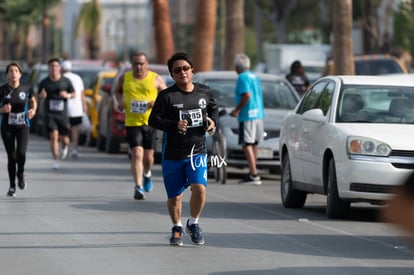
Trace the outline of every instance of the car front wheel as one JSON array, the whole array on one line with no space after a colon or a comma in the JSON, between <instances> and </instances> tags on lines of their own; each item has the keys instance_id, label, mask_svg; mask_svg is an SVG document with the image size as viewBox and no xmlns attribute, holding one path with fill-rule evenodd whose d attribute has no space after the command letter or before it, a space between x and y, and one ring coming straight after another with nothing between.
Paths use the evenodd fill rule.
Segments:
<instances>
[{"instance_id":1,"label":"car front wheel","mask_svg":"<svg viewBox=\"0 0 414 275\"><path fill-rule=\"evenodd\" d=\"M350 208L350 202L344 201L340 199L338 192L338 187L337 183L335 163L333 158L331 158L328 165L328 169L327 188L327 201L326 214L328 218L341 218L345 216L348 212Z\"/></svg>"},{"instance_id":2,"label":"car front wheel","mask_svg":"<svg viewBox=\"0 0 414 275\"><path fill-rule=\"evenodd\" d=\"M280 189L281 187L281 197L283 206L287 208L302 208L304 205L306 200L307 194L306 192L295 189L292 182L291 171L290 163L288 154L286 154L283 159L282 171Z\"/></svg>"},{"instance_id":3,"label":"car front wheel","mask_svg":"<svg viewBox=\"0 0 414 275\"><path fill-rule=\"evenodd\" d=\"M223 135L219 134L217 139L214 140L212 156L210 156L210 161L212 162L213 159L215 159L215 163L211 163L211 166L212 165L211 169L213 169L214 175L214 177L217 183L225 184L227 179L227 175L226 166L224 162L223 164L223 159L225 162L226 156L226 144L225 139Z\"/></svg>"}]
</instances>

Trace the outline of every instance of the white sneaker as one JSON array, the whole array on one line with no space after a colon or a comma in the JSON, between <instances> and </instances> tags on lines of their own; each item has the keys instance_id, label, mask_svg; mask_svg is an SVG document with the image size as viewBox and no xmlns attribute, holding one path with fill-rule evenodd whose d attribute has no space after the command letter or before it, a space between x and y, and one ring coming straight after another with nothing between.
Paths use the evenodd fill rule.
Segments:
<instances>
[{"instance_id":1,"label":"white sneaker","mask_svg":"<svg viewBox=\"0 0 414 275\"><path fill-rule=\"evenodd\" d=\"M60 166L58 162L53 162L52 167L53 170L59 170L60 168Z\"/></svg>"},{"instance_id":2,"label":"white sneaker","mask_svg":"<svg viewBox=\"0 0 414 275\"><path fill-rule=\"evenodd\" d=\"M67 158L68 157L68 153L69 151L68 146L65 146L62 150L61 155L61 159L63 160Z\"/></svg>"}]
</instances>

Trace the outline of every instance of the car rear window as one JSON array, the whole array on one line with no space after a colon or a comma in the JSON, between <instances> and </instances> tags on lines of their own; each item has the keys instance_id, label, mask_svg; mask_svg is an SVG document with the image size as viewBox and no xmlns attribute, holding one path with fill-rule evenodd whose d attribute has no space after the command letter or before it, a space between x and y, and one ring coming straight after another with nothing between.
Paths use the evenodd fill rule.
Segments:
<instances>
[{"instance_id":1,"label":"car rear window","mask_svg":"<svg viewBox=\"0 0 414 275\"><path fill-rule=\"evenodd\" d=\"M398 63L397 61L392 58L388 58L390 59L382 59L374 60L376 59L368 60L356 60L355 63L355 74L358 75L378 75L387 74L404 73L403 69L401 67Z\"/></svg>"}]
</instances>

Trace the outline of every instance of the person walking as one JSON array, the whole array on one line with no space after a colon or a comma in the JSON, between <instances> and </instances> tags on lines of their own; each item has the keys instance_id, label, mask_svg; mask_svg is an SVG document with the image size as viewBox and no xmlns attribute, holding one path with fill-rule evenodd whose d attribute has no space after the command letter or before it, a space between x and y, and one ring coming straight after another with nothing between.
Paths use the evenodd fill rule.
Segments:
<instances>
[{"instance_id":1,"label":"person walking","mask_svg":"<svg viewBox=\"0 0 414 275\"><path fill-rule=\"evenodd\" d=\"M147 55L142 52L132 54L131 61L131 70L121 75L118 81L115 93L115 97L119 111L125 109L125 124L128 144L131 151L131 171L135 185L134 188L134 199L141 200L145 199L144 192L150 192L153 187L151 171L154 161L154 129L148 125L148 119L155 101L159 92L167 87L162 77L156 73L148 69L149 63Z\"/></svg>"},{"instance_id":2,"label":"person walking","mask_svg":"<svg viewBox=\"0 0 414 275\"><path fill-rule=\"evenodd\" d=\"M256 164L258 152L257 146L263 139L263 135L264 127L263 123L264 115L264 107L261 82L257 75L250 71L250 58L244 54L237 54L234 60L235 70L239 76L237 79L235 91L235 103L236 107L231 111L230 115L238 118L239 124L239 144L241 144L243 148L244 154L248 163L249 173L240 183L244 184L261 185L261 179L257 172Z\"/></svg>"},{"instance_id":3,"label":"person walking","mask_svg":"<svg viewBox=\"0 0 414 275\"><path fill-rule=\"evenodd\" d=\"M207 171L207 157L205 143L205 135L214 131L218 115L218 106L208 86L192 82L193 74L193 66L190 56L182 52L177 52L168 61L168 68L175 84L160 93L153 107L149 120L150 125L164 132L162 156L162 171L167 197L167 205L170 217L173 224L170 245L183 245L182 237L183 229L181 218L183 193L187 187L191 186L190 209L190 216L186 224L186 230L194 244L200 245L204 244L204 239L198 222L206 201Z\"/></svg>"},{"instance_id":4,"label":"person walking","mask_svg":"<svg viewBox=\"0 0 414 275\"><path fill-rule=\"evenodd\" d=\"M291 64L290 72L286 75L286 79L290 82L300 96L302 97L305 93L307 89L310 85L310 82L307 77L305 73L304 67L303 67L301 62L297 60Z\"/></svg>"},{"instance_id":5,"label":"person walking","mask_svg":"<svg viewBox=\"0 0 414 275\"><path fill-rule=\"evenodd\" d=\"M61 74L61 66L59 58L51 58L48 62L48 66L49 76L40 81L38 88L40 99L45 99L44 105L45 123L49 136L51 152L54 160L52 168L56 170L60 169L59 158L59 140L63 143L61 156L64 157L67 152L65 149L69 144L69 140L70 126L67 109L67 103L68 99L74 98L76 94L70 80Z\"/></svg>"},{"instance_id":6,"label":"person walking","mask_svg":"<svg viewBox=\"0 0 414 275\"><path fill-rule=\"evenodd\" d=\"M68 99L67 104L70 127L71 150L70 154L73 159L78 159L78 151L79 133L83 115L87 110L87 106L85 97L84 92L84 84L82 78L77 74L72 72L72 63L68 60L64 60L61 65L63 76L67 78L71 81L73 87L76 95L74 98ZM68 148L63 146L62 160L68 156Z\"/></svg>"},{"instance_id":7,"label":"person walking","mask_svg":"<svg viewBox=\"0 0 414 275\"><path fill-rule=\"evenodd\" d=\"M2 102L2 107L0 108L1 118L1 134L8 158L8 163L9 189L6 196L14 197L16 192L16 186L15 181L17 175L18 183L18 187L22 190L26 189L27 184L24 173L29 135L30 120L35 116L37 108L37 102L31 91L23 90L21 86L20 80L22 76L22 69L18 63L12 62L6 66L7 83L0 87L0 102Z\"/></svg>"}]
</instances>

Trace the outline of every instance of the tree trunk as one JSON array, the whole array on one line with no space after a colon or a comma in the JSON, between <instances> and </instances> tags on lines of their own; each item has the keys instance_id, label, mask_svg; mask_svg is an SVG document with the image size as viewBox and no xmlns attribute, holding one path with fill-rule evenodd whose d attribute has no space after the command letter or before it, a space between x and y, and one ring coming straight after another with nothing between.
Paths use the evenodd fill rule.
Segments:
<instances>
[{"instance_id":1,"label":"tree trunk","mask_svg":"<svg viewBox=\"0 0 414 275\"><path fill-rule=\"evenodd\" d=\"M334 70L334 74L350 75L354 75L355 73L353 54L352 27L352 0L335 0L333 4L333 25L334 39L333 48Z\"/></svg>"},{"instance_id":2,"label":"tree trunk","mask_svg":"<svg viewBox=\"0 0 414 275\"><path fill-rule=\"evenodd\" d=\"M226 39L225 50L224 55L225 61L224 65L226 70L230 70L234 69L234 63L233 65L235 55L240 53L244 53L245 49L244 36L244 0L226 0Z\"/></svg>"},{"instance_id":3,"label":"tree trunk","mask_svg":"<svg viewBox=\"0 0 414 275\"><path fill-rule=\"evenodd\" d=\"M47 11L44 11L43 13L42 24L42 39L41 46L42 44L41 50L42 48L41 55L41 60L43 63L47 63L50 53L50 43L49 45L50 37L49 33L50 27L50 22L49 17Z\"/></svg>"},{"instance_id":4,"label":"tree trunk","mask_svg":"<svg viewBox=\"0 0 414 275\"><path fill-rule=\"evenodd\" d=\"M98 59L100 58L101 46L101 31L100 33L101 28L99 24L98 26L96 26L95 32L89 37L88 38L88 43L90 59Z\"/></svg>"},{"instance_id":5,"label":"tree trunk","mask_svg":"<svg viewBox=\"0 0 414 275\"><path fill-rule=\"evenodd\" d=\"M208 71L212 70L213 66L215 42L216 19L217 13L217 0L198 0L197 16L195 46L194 45L193 59L194 67L195 71Z\"/></svg>"},{"instance_id":6,"label":"tree trunk","mask_svg":"<svg viewBox=\"0 0 414 275\"><path fill-rule=\"evenodd\" d=\"M156 62L162 64L166 64L168 60L173 54L175 50L175 47L173 38L170 18L169 11L169 0L153 0L153 19L155 40L156 56Z\"/></svg>"}]
</instances>

